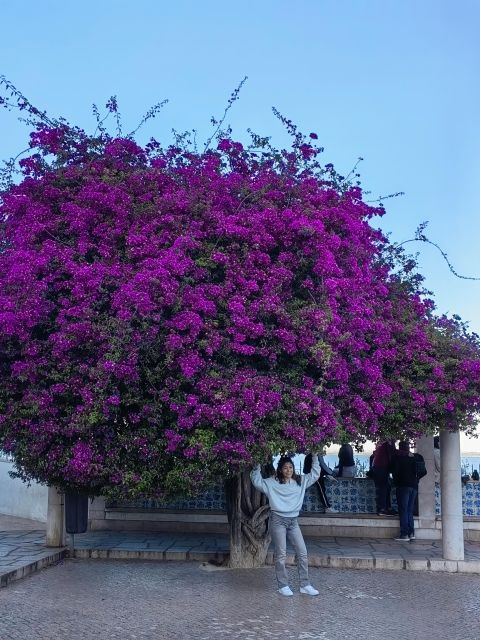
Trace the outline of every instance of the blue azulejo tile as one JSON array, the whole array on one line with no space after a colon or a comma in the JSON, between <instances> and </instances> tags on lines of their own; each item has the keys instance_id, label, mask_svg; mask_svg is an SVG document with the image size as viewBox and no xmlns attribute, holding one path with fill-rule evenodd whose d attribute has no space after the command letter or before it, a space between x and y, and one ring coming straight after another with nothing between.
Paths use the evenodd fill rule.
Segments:
<instances>
[{"instance_id":1,"label":"blue azulejo tile","mask_svg":"<svg viewBox=\"0 0 480 640\"><path fill-rule=\"evenodd\" d=\"M375 489L372 481L364 479L341 480L337 482L326 481L327 496L335 509L347 513L372 513L376 512L375 501ZM206 509L225 510L225 496L223 486L216 486L196 498L165 503L159 500L117 501L107 503L109 507L125 507L140 508L144 510L168 508L173 509ZM463 506L465 515L480 515L480 482L469 482L463 488ZM314 487L307 492L304 503L304 510L317 513L323 510L316 491ZM435 491L435 513L440 514L440 488L436 484ZM392 506L396 506L395 491L391 491Z\"/></svg>"}]
</instances>

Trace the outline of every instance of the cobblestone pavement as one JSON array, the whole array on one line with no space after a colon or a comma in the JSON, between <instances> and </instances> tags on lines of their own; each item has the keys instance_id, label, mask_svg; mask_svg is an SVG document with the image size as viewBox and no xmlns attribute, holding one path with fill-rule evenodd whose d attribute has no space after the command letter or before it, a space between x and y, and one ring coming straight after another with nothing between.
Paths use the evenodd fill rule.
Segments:
<instances>
[{"instance_id":1,"label":"cobblestone pavement","mask_svg":"<svg viewBox=\"0 0 480 640\"><path fill-rule=\"evenodd\" d=\"M394 571L363 571L328 569L311 569L312 582L321 589L321 595L315 598L299 595L296 580L292 570L292 586L296 592L292 599L277 595L272 568L249 570L214 569L195 563L175 562L67 560L61 564L42 571L0 590L0 640L125 640L129 639L182 640L192 638L196 640L272 640L276 638L292 640L417 640L421 639L480 640L480 593L478 576L456 574Z\"/></svg>"},{"instance_id":2,"label":"cobblestone pavement","mask_svg":"<svg viewBox=\"0 0 480 640\"><path fill-rule=\"evenodd\" d=\"M474 572L480 575L480 542L465 542L465 562L446 563L442 558L441 541L420 540L404 544L387 539L331 538L306 538L310 566L334 568L391 569ZM208 534L122 531L95 531L75 536L75 557L82 559L94 558L113 559L185 560L198 561L216 560L220 562L227 559L229 546L228 537L224 535ZM45 531L42 524L8 517L0 516L0 587L47 565L56 563L63 557L63 550L45 547ZM267 564L273 564L273 554L271 550L267 557ZM289 549L289 561L294 562L293 550Z\"/></svg>"}]
</instances>

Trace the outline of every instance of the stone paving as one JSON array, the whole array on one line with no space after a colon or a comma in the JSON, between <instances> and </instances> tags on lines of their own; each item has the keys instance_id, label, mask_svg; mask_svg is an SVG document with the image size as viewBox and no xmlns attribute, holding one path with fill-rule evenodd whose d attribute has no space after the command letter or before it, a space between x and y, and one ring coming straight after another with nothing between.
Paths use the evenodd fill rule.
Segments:
<instances>
[{"instance_id":1,"label":"stone paving","mask_svg":"<svg viewBox=\"0 0 480 640\"><path fill-rule=\"evenodd\" d=\"M54 549L45 547L45 525L41 523L0 515L0 587L50 564L59 563L67 553L78 559L98 558L109 559L187 560L204 562L225 563L228 558L228 537L220 534L190 534L184 533L95 531L75 536L73 549ZM480 543L465 541L465 562L449 562L442 559L441 542L419 540L409 543L401 543L384 539L333 538L306 538L310 565L316 567L375 569L397 569L480 573ZM273 564L273 554L271 550L267 557L267 564ZM294 563L293 550L289 549L289 562ZM69 536L66 544L72 544Z\"/></svg>"},{"instance_id":2,"label":"stone paving","mask_svg":"<svg viewBox=\"0 0 480 640\"><path fill-rule=\"evenodd\" d=\"M441 541L418 540L413 542L401 543L388 539L368 539L332 537L328 538L306 538L310 566L345 568L427 570L440 571L480 573L480 543L465 541L465 561L456 563L443 560ZM96 531L75 536L74 557L79 558L144 559L167 560L226 561L228 557L228 538L219 534L197 534L123 531L125 532ZM267 555L267 564L273 564L273 551ZM289 549L289 562L294 563L293 550Z\"/></svg>"},{"instance_id":3,"label":"stone paving","mask_svg":"<svg viewBox=\"0 0 480 640\"><path fill-rule=\"evenodd\" d=\"M320 597L300 596L295 570L290 572L294 596L286 599L277 593L272 566L256 570L237 570L215 569L197 562L168 562L81 560L67 560L62 564L49 568L0 590L0 640L216 640L421 640L425 639L480 640L480 591L478 577L471 575L414 571L361 571L311 568L311 580L320 590Z\"/></svg>"},{"instance_id":4,"label":"stone paving","mask_svg":"<svg viewBox=\"0 0 480 640\"><path fill-rule=\"evenodd\" d=\"M50 549L45 546L45 525L35 521L0 515L0 587L5 586L11 582L25 576L51 564L61 561L64 555L64 551L60 549ZM1 635L0 640L4 639Z\"/></svg>"}]
</instances>

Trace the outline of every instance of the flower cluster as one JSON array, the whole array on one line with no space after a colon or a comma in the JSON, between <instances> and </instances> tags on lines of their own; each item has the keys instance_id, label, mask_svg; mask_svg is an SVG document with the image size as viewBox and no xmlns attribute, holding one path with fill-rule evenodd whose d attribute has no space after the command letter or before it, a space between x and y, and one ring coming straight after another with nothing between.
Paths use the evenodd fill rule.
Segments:
<instances>
[{"instance_id":1,"label":"flower cluster","mask_svg":"<svg viewBox=\"0 0 480 640\"><path fill-rule=\"evenodd\" d=\"M480 365L478 345L433 323L430 304L393 275L381 256L387 241L368 221L384 211L364 204L359 187L340 188L327 176L308 169L308 161L317 154L309 143L263 160L229 138L221 139L216 150L200 153L152 144L143 149L127 137L89 141L82 132L76 145L64 129L38 129L31 140L44 154L70 159L53 166L26 161L24 179L3 194L1 209L0 298L0 447L13 454L22 477L120 495L154 495L192 488L275 451L316 448L342 433L357 441L383 431L425 432L451 416L453 428L479 407Z\"/></svg>"}]
</instances>

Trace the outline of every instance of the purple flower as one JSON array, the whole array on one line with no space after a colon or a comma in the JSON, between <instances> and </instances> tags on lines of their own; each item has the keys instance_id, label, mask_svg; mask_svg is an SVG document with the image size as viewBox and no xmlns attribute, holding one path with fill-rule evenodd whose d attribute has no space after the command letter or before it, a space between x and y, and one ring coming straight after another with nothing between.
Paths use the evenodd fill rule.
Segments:
<instances>
[{"instance_id":1,"label":"purple flower","mask_svg":"<svg viewBox=\"0 0 480 640\"><path fill-rule=\"evenodd\" d=\"M173 146L165 148L153 141L143 149L135 141L101 134L94 138L66 126L39 128L32 137L32 153L22 164L25 178L1 194L2 246L0 261L0 447L13 453L24 477L118 497L188 492L281 449L313 447L348 435L352 440L409 430L412 436L429 430L432 424L447 428L468 427L480 408L480 345L458 319L436 318L433 306L412 278L412 268L390 270L391 246L370 219L385 212L364 202L360 187L347 185L327 163L322 171L313 161L319 150L297 137L292 149L261 155L226 137L219 141L217 149L201 153Z\"/></svg>"}]
</instances>

